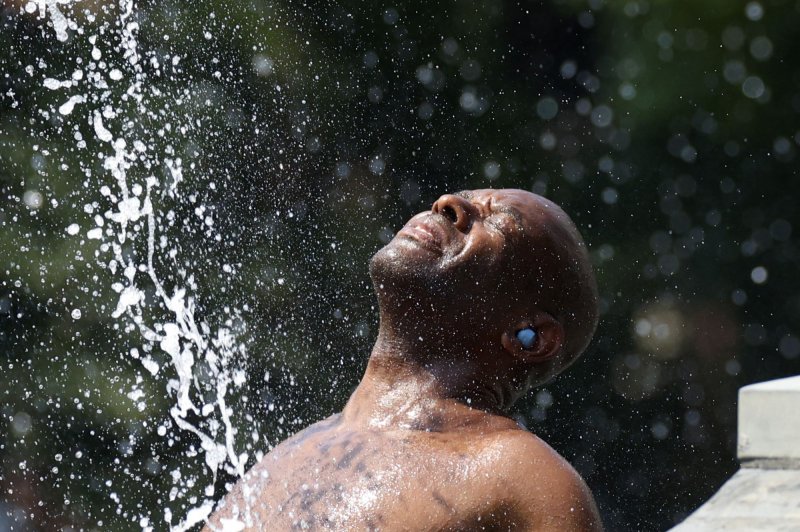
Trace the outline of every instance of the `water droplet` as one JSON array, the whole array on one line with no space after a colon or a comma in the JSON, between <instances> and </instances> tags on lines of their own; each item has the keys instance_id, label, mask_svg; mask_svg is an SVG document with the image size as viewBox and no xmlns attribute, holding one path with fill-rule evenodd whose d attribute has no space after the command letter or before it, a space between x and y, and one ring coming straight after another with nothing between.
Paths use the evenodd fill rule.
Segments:
<instances>
[{"instance_id":1,"label":"water droplet","mask_svg":"<svg viewBox=\"0 0 800 532\"><path fill-rule=\"evenodd\" d=\"M745 8L745 13L748 19L752 21L756 21L761 20L764 14L764 10L762 5L758 2L754 1L748 3Z\"/></svg>"},{"instance_id":2,"label":"water droplet","mask_svg":"<svg viewBox=\"0 0 800 532\"><path fill-rule=\"evenodd\" d=\"M754 99L760 98L764 93L766 88L762 80L757 76L748 76L742 84L742 92L748 97Z\"/></svg>"},{"instance_id":3,"label":"water droplet","mask_svg":"<svg viewBox=\"0 0 800 532\"><path fill-rule=\"evenodd\" d=\"M501 168L500 164L495 161L487 161L483 167L483 171L486 178L490 180L493 180L499 177L501 173Z\"/></svg>"},{"instance_id":4,"label":"water droplet","mask_svg":"<svg viewBox=\"0 0 800 532\"><path fill-rule=\"evenodd\" d=\"M762 266L759 266L754 268L751 272L751 278L754 283L759 284L763 284L767 281L768 277L768 272L766 268Z\"/></svg>"},{"instance_id":5,"label":"water droplet","mask_svg":"<svg viewBox=\"0 0 800 532\"><path fill-rule=\"evenodd\" d=\"M766 61L771 57L773 50L773 45L771 40L765 36L760 36L753 39L750 44L750 54L756 59L760 61Z\"/></svg>"},{"instance_id":6,"label":"water droplet","mask_svg":"<svg viewBox=\"0 0 800 532\"><path fill-rule=\"evenodd\" d=\"M612 121L613 117L613 111L609 106L605 105L600 105L593 109L591 113L591 122L597 127L606 127L610 125Z\"/></svg>"},{"instance_id":7,"label":"water droplet","mask_svg":"<svg viewBox=\"0 0 800 532\"><path fill-rule=\"evenodd\" d=\"M540 99L537 105L536 109L538 116L544 120L549 120L555 117L558 112L559 108L558 104L554 98L550 97L545 97Z\"/></svg>"}]
</instances>

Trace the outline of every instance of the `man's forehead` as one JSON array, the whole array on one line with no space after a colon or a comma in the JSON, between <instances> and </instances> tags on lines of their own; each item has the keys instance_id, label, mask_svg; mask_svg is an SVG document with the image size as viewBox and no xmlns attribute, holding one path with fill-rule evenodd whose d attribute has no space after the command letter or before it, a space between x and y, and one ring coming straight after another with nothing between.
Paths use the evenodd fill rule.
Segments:
<instances>
[{"instance_id":1,"label":"man's forehead","mask_svg":"<svg viewBox=\"0 0 800 532\"><path fill-rule=\"evenodd\" d=\"M464 190L453 193L470 201L478 201L491 198L493 203L500 202L518 209L523 214L531 214L546 210L552 204L546 199L527 191L516 189L479 189L475 190Z\"/></svg>"},{"instance_id":2,"label":"man's forehead","mask_svg":"<svg viewBox=\"0 0 800 532\"><path fill-rule=\"evenodd\" d=\"M453 193L468 199L490 196L498 198L513 197L525 197L531 199L536 199L540 197L525 190L510 188L501 188L497 189L489 188L484 189L464 190Z\"/></svg>"}]
</instances>

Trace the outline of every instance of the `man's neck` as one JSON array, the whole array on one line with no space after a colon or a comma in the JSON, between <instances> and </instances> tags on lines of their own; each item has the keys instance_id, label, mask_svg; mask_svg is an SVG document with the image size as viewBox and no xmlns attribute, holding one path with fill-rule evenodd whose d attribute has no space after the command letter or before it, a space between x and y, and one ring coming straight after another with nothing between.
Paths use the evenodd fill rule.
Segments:
<instances>
[{"instance_id":1,"label":"man's neck","mask_svg":"<svg viewBox=\"0 0 800 532\"><path fill-rule=\"evenodd\" d=\"M485 429L514 424L500 410L496 395L476 385L476 362L455 357L442 357L440 353L428 353L420 351L425 348L420 342L390 334L383 327L369 359L365 374L343 411L344 421L376 430L418 430L436 432L471 429Z\"/></svg>"}]
</instances>

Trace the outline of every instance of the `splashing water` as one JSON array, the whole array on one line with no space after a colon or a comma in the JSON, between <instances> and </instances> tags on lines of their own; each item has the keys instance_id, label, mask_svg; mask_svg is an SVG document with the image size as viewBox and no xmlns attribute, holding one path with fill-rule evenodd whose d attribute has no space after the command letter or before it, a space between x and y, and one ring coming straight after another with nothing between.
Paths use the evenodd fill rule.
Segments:
<instances>
[{"instance_id":1,"label":"splashing water","mask_svg":"<svg viewBox=\"0 0 800 532\"><path fill-rule=\"evenodd\" d=\"M237 338L244 332L242 312L228 309L228 318L219 326L198 318L195 276L184 267L165 272L159 255L175 261L178 253L159 232L160 224L177 216L173 210L163 210L166 203L187 201L180 189L185 174L182 161L168 143L162 152L152 140L153 132L125 118L132 113L144 119L154 119L165 110L163 104L150 102L161 95L156 87L148 84L154 71L158 75L169 69L179 74L181 57L174 55L162 66L154 55L141 52L137 38L139 29L133 0L118 0L119 17L100 34L89 35L67 14L81 3L75 0L45 0L25 4L24 12L48 20L57 41L86 40L91 58L75 58L75 72L70 79L44 78L43 86L64 96L56 108L61 116L85 120L100 143L101 175L94 175L88 165L84 170L90 192L101 195L113 207L102 214L94 214L94 226L84 233L88 239L100 241L98 259L116 278L112 287L119 295L112 317L126 323L125 331L138 331L145 343L129 352L153 380L167 379L167 388L176 401L169 411L175 426L196 436L212 479L203 492L207 499L190 502L190 509L174 524L172 509L165 508L165 518L173 530L185 530L205 520L213 508L214 483L220 470L242 477L250 454L237 451L233 409L227 404L232 390L240 390L245 382L246 348ZM181 498L194 483L174 471L170 501ZM139 379L127 395L144 411L146 395ZM111 48L117 57L103 57L99 40L119 39L119 44ZM213 236L214 217L201 206L198 210L208 234ZM168 368L163 367L153 354L159 349L168 356ZM71 224L65 232L72 237L80 237L78 224ZM88 142L76 134L76 149L85 151ZM166 310L168 319L156 319L154 306ZM155 169L167 167L166 179L156 177ZM143 529L152 529L148 516L139 521ZM159 426L158 435L168 436L167 426ZM86 204L85 212L94 212L96 202ZM185 133L185 123L172 133ZM134 250L143 249L144 260ZM79 309L71 317L80 318ZM255 428L252 439L259 438ZM155 134L164 137L162 129Z\"/></svg>"}]
</instances>

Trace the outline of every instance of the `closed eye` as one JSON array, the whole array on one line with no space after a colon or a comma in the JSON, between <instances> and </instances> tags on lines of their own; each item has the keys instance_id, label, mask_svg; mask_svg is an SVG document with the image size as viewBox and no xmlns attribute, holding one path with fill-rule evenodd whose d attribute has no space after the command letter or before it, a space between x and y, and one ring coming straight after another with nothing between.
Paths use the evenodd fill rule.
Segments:
<instances>
[{"instance_id":1,"label":"closed eye","mask_svg":"<svg viewBox=\"0 0 800 532\"><path fill-rule=\"evenodd\" d=\"M522 224L520 216L514 209L504 206L493 206L492 211L487 218L492 223L496 225L502 223L507 218L511 218L518 229Z\"/></svg>"}]
</instances>

